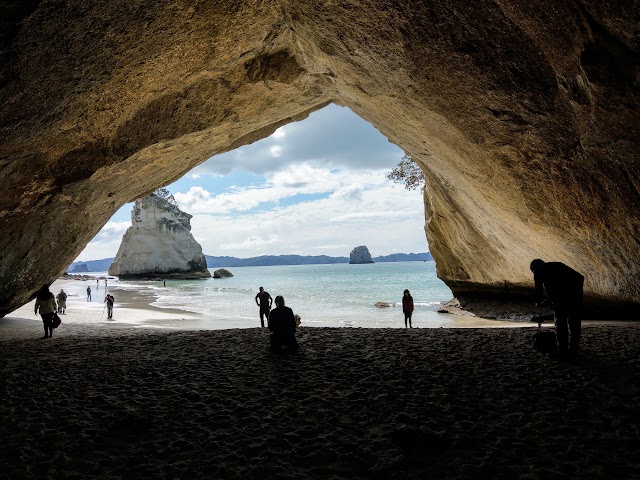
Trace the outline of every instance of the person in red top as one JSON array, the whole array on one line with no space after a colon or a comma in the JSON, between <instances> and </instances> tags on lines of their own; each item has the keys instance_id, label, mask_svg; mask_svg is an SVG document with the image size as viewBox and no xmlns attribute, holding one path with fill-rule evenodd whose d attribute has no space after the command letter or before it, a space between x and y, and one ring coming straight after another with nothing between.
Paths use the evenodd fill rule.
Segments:
<instances>
[{"instance_id":1,"label":"person in red top","mask_svg":"<svg viewBox=\"0 0 640 480\"><path fill-rule=\"evenodd\" d=\"M412 320L412 314L414 310L414 304L413 299L408 289L404 290L404 294L402 299L403 311L405 319L405 328L407 328L407 320L409 328L412 328L411 322Z\"/></svg>"}]
</instances>

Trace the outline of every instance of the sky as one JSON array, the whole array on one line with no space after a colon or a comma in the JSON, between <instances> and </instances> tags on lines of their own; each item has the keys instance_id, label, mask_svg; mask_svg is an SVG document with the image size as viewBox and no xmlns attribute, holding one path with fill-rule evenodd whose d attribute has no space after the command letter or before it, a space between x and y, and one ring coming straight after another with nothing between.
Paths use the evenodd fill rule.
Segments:
<instances>
[{"instance_id":1,"label":"sky","mask_svg":"<svg viewBox=\"0 0 640 480\"><path fill-rule=\"evenodd\" d=\"M207 255L245 258L262 255L281 255L285 254L347 256L355 246L366 245L373 257L395 253L416 253L429 251L424 231L424 207L420 190L409 191L384 176L401 161L404 152L389 141L370 124L345 107L330 105L301 121L285 125L263 140L208 159L179 180L165 187L174 195L180 209L192 215L192 233ZM114 257L130 221L132 202L121 207L87 246L76 260L84 261Z\"/></svg>"}]
</instances>

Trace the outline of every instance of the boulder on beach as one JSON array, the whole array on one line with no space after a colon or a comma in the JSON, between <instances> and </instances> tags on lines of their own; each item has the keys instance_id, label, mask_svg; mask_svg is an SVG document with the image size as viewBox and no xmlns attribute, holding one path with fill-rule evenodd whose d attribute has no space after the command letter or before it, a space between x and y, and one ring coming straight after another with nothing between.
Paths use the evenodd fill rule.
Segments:
<instances>
[{"instance_id":1,"label":"boulder on beach","mask_svg":"<svg viewBox=\"0 0 640 480\"><path fill-rule=\"evenodd\" d=\"M358 246L353 249L350 254L350 259L349 264L359 264L374 263L371 256L370 252L366 246Z\"/></svg>"},{"instance_id":2,"label":"boulder on beach","mask_svg":"<svg viewBox=\"0 0 640 480\"><path fill-rule=\"evenodd\" d=\"M219 269L214 271L213 278L224 278L233 277L233 274L229 271L225 269Z\"/></svg>"}]
</instances>

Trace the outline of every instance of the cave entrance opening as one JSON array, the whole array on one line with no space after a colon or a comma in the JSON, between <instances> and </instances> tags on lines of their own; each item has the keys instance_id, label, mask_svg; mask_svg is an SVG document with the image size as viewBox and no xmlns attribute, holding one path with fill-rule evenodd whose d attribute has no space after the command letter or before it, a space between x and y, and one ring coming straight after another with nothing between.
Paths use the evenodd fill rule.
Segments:
<instances>
[{"instance_id":1,"label":"cave entrance opening","mask_svg":"<svg viewBox=\"0 0 640 480\"><path fill-rule=\"evenodd\" d=\"M294 283L279 281L284 290L269 288L275 294L287 295L309 305L304 314L319 323L333 326L353 324L352 320L338 321L339 309L332 308L334 320L323 323L313 310L337 301L343 305L352 302L355 309L367 307L388 327L392 317L396 327L403 322L401 308L375 309L376 302L400 307L403 289L411 289L417 308L425 308L434 319L437 305L451 299L451 291L437 278L424 231L424 208L422 188L410 190L388 178L390 171L398 165L405 153L348 108L332 104L313 113L304 120L282 126L267 138L211 158L165 188L180 209L191 215L191 233L201 246L211 273L220 267L232 271L241 266L269 266L262 281L258 270L251 272L256 281L241 288L257 289L263 282L267 288L279 263ZM125 204L87 246L70 269L86 264L89 272L106 272L130 224L132 204ZM349 274L341 281L332 280L327 265L348 264L351 250L366 245L380 273L370 272L360 279ZM243 315L255 316L252 294L244 292L248 300ZM308 276L299 268L293 272L290 264L307 264ZM229 305L242 301L235 293ZM296 292L293 284L304 287L304 292ZM174 297L170 306L180 306ZM320 275L320 286L313 285Z\"/></svg>"}]
</instances>

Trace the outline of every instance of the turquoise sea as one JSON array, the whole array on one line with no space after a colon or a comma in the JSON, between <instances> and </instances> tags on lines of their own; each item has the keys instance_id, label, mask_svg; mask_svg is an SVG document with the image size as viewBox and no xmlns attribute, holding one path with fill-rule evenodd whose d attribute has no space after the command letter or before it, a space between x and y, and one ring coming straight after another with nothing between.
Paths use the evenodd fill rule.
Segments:
<instances>
[{"instance_id":1,"label":"turquoise sea","mask_svg":"<svg viewBox=\"0 0 640 480\"><path fill-rule=\"evenodd\" d=\"M161 282L125 281L109 282L117 288L152 292L156 300L151 304L161 308L175 308L202 314L202 319L196 321L185 319L182 328L200 328L207 329L256 327L260 325L255 296L260 285L274 297L282 294L287 305L302 317L302 326L343 327L404 327L401 299L404 289L409 289L414 299L414 326L425 327L451 326L452 316L437 313L438 306L452 298L451 290L436 276L435 263L431 262L402 262L353 265L345 264L245 267L228 268L234 274L232 278L183 281L168 280L165 288ZM393 306L386 308L376 308L375 302L387 302Z\"/></svg>"}]
</instances>

